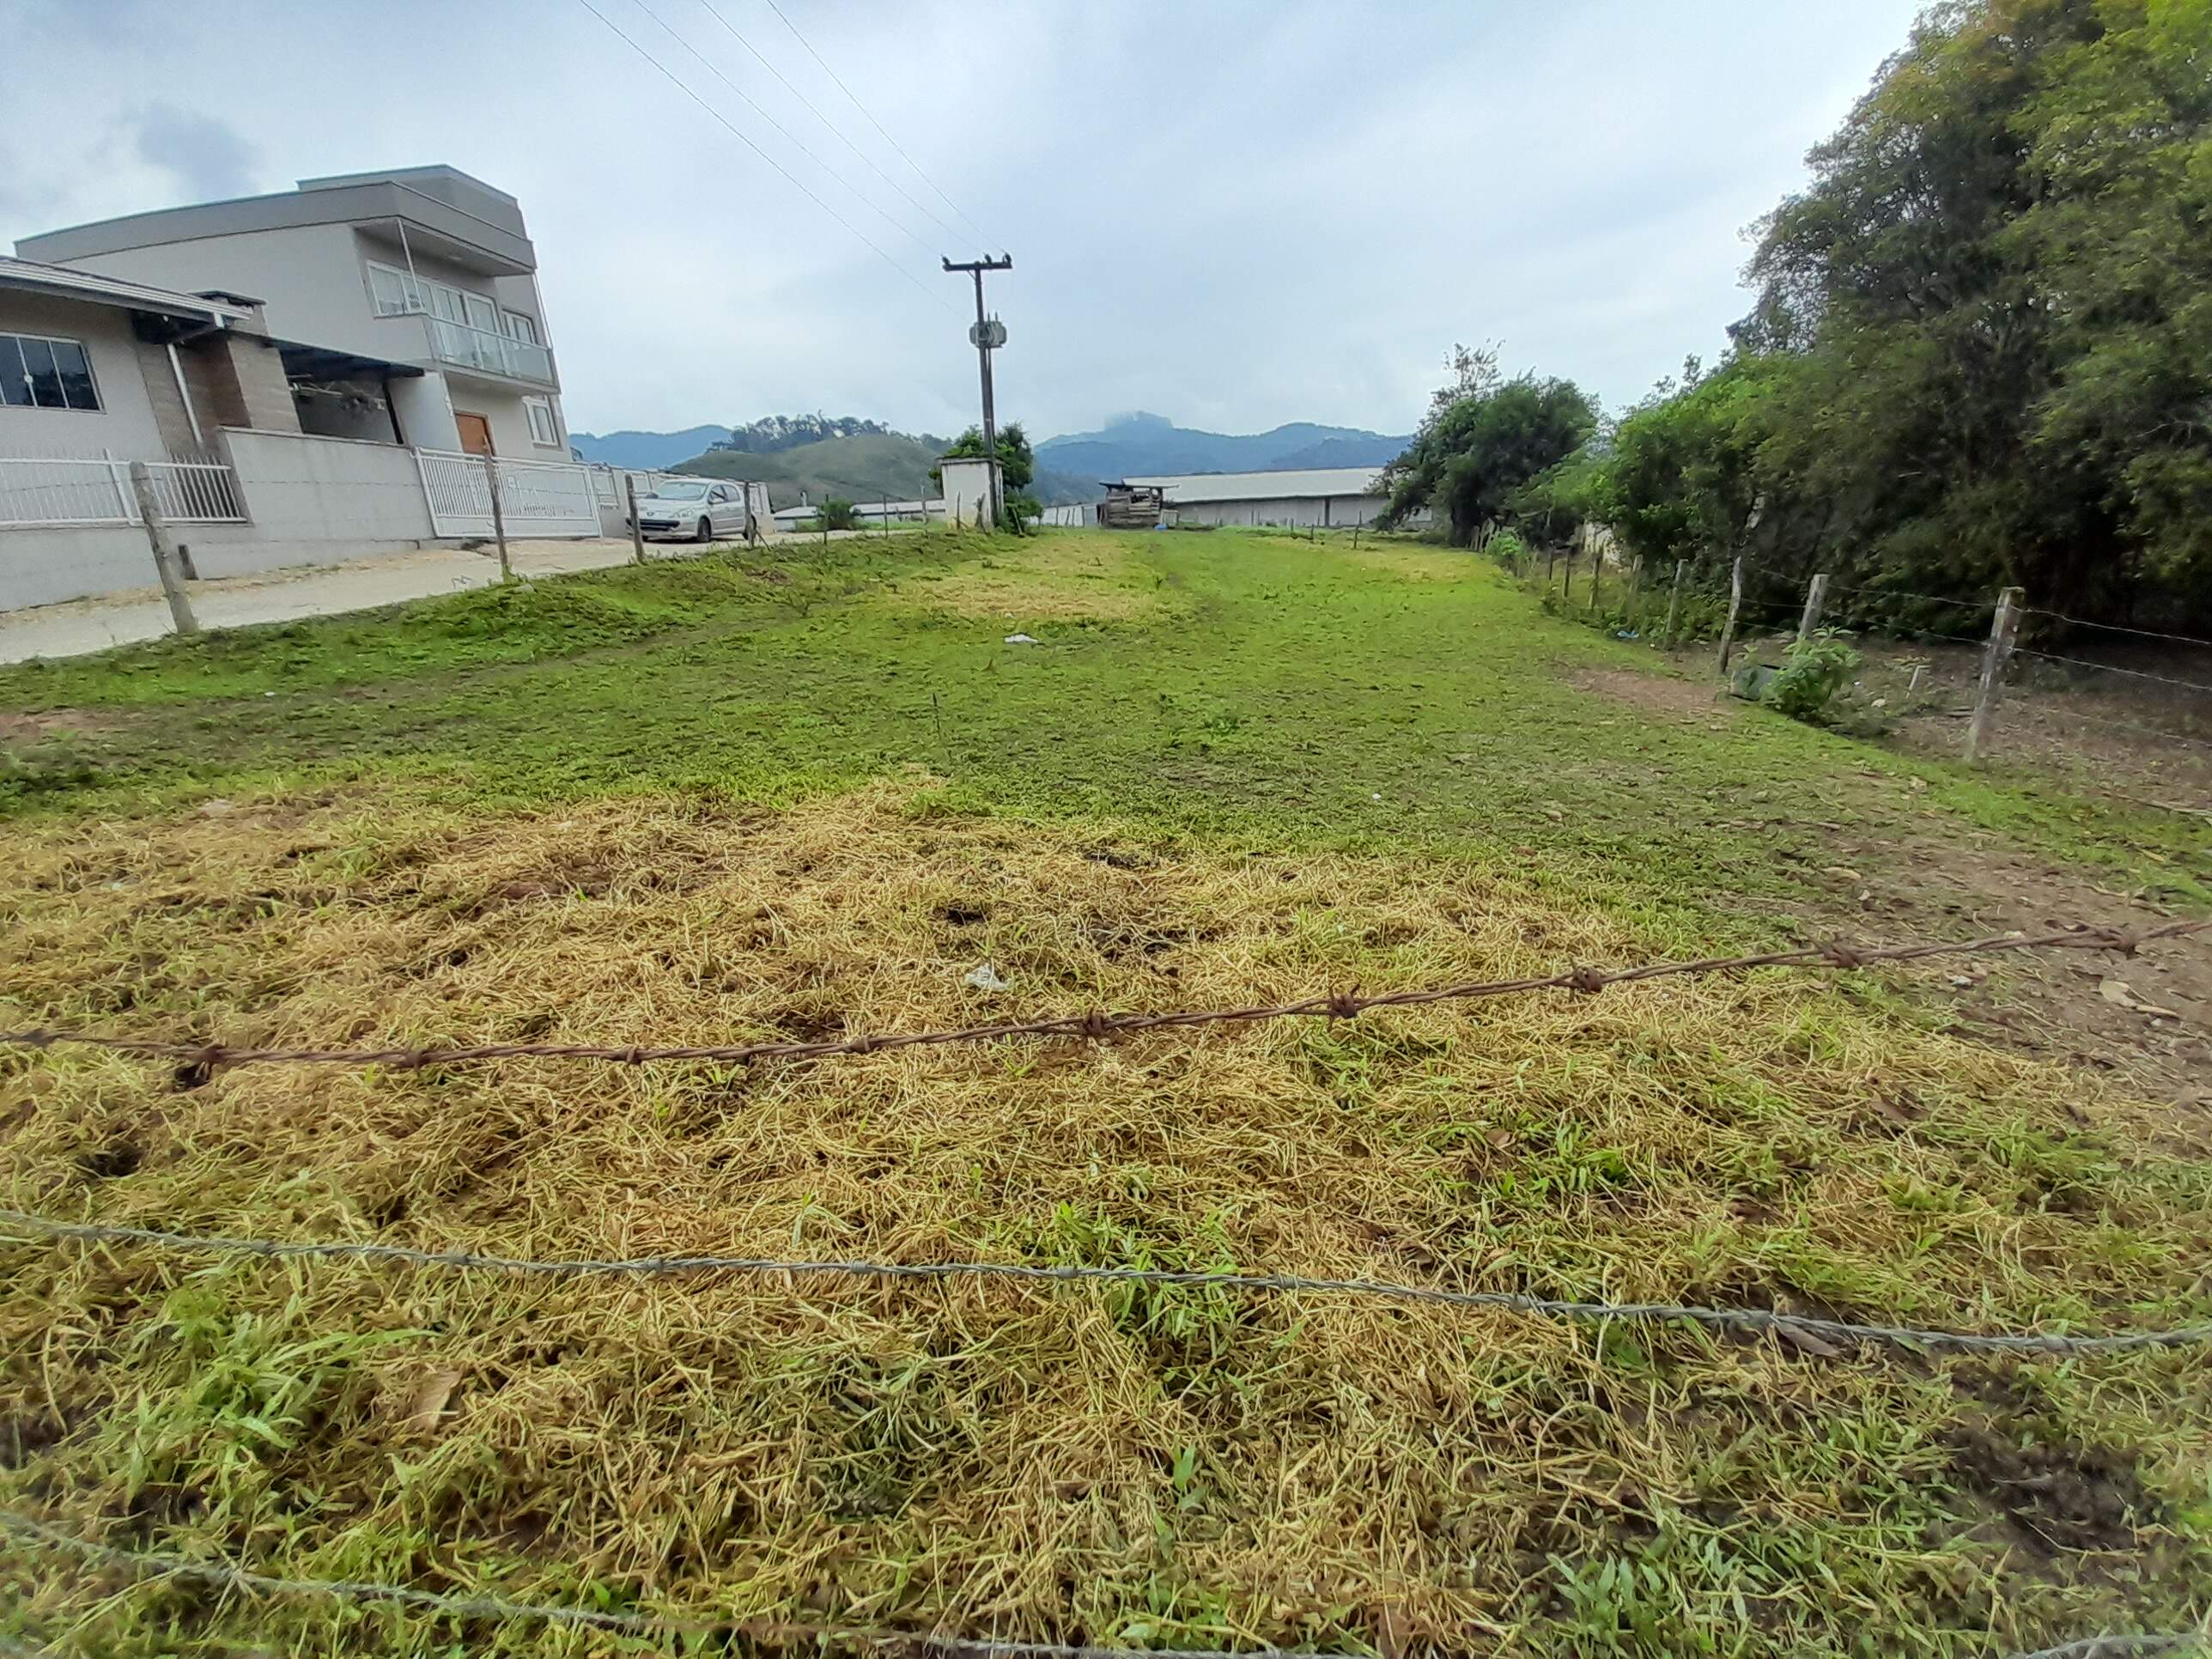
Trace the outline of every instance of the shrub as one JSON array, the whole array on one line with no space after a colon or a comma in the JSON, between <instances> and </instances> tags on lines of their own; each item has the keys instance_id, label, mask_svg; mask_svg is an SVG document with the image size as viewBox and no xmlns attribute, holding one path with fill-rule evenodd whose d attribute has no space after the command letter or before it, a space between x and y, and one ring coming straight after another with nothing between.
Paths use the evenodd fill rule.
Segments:
<instances>
[{"instance_id":1,"label":"shrub","mask_svg":"<svg viewBox=\"0 0 2212 1659\"><path fill-rule=\"evenodd\" d=\"M835 531L851 531L858 525L853 501L832 498L823 502L820 515L821 528Z\"/></svg>"},{"instance_id":2,"label":"shrub","mask_svg":"<svg viewBox=\"0 0 2212 1659\"><path fill-rule=\"evenodd\" d=\"M1860 665L1860 654L1834 630L1822 629L1808 639L1793 641L1785 653L1785 665L1776 674L1765 690L1765 702L1789 717L1812 723L1826 723L1833 698L1851 681Z\"/></svg>"}]
</instances>

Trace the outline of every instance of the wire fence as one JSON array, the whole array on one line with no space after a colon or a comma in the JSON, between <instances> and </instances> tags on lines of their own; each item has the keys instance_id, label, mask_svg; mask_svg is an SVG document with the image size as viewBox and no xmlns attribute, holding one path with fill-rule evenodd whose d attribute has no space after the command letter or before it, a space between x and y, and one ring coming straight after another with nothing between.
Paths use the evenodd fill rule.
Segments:
<instances>
[{"instance_id":1,"label":"wire fence","mask_svg":"<svg viewBox=\"0 0 2212 1659\"><path fill-rule=\"evenodd\" d=\"M179 1061L209 1069L251 1064L380 1066L411 1070L432 1066L526 1059L580 1059L631 1066L663 1060L747 1064L774 1060L802 1061L926 1047L1031 1037L1101 1041L1150 1030L1303 1018L1352 1018L1367 1012L1561 989L1592 995L1614 985L1771 967L1850 970L1881 963L2033 950L2112 951L2131 957L2142 944L2212 930L2212 920L2173 921L2141 931L2082 922L2033 936L2015 932L1963 942L1932 941L1871 946L1841 941L1783 951L1653 963L1609 971L1583 965L1543 976L1461 983L1368 995L1339 991L1283 1003L1147 1013L1093 1012L902 1033L866 1034L842 1039L725 1045L617 1045L539 1042L371 1048L240 1048L216 1042L115 1036L79 1030L37 1028L0 1035L0 1045L42 1049L67 1045Z\"/></svg>"},{"instance_id":2,"label":"wire fence","mask_svg":"<svg viewBox=\"0 0 2212 1659\"><path fill-rule=\"evenodd\" d=\"M794 1261L710 1255L546 1260L347 1241L287 1241L179 1233L97 1223L72 1222L23 1212L0 1209L0 1226L41 1237L276 1260L337 1260L562 1278L693 1276L842 1277L891 1280L999 1279L1038 1284L1126 1284L1219 1291L1357 1297L1586 1322L1676 1322L1750 1334L1774 1333L1824 1346L1838 1342L1955 1352L2066 1355L2179 1348L2212 1344L2212 1325L2081 1335L2058 1332L1988 1333L1862 1323L1759 1308L1565 1300L1511 1291L1467 1291L1375 1280L1210 1271L975 1261L890 1262L856 1260Z\"/></svg>"},{"instance_id":3,"label":"wire fence","mask_svg":"<svg viewBox=\"0 0 2212 1659\"><path fill-rule=\"evenodd\" d=\"M1287 1274L974 1261L784 1261L720 1255L542 1259L346 1241L291 1241L191 1234L9 1212L0 1220L19 1237L274 1260L343 1261L562 1278L738 1275L910 1280L990 1279L1040 1285L1113 1283L1246 1294L1340 1296L1577 1321L1680 1322L1720 1333L1781 1337L1814 1357L1840 1358L1842 1343L1891 1350L2075 1356L2212 1346L2212 1325L2087 1334L2046 1330L1986 1332L1862 1323L1762 1308L1564 1300L1524 1293ZM405 1048L253 1048L38 1030L0 1040L38 1050L66 1043L208 1066L264 1062L422 1065L459 1061L565 1056L635 1064L650 1060L807 1060L905 1047L1027 1036L1099 1039L1139 1030L1304 1016L1349 1018L1366 1011L1557 988L1591 994L1619 983L1770 967L1851 969L1878 963L2033 949L2087 949L2133 955L2144 943L2203 933L2212 921L2194 920L2138 931L2082 924L2038 935L2011 933L1960 943L1936 941L1869 947L1838 941L1814 947L1604 970L1583 966L1546 976L1459 984L1365 997L1349 991L1279 1004L1151 1014L1089 1014L823 1042L650 1048L532 1043ZM451 1618L528 1620L647 1637L727 1633L762 1642L1018 1659L1339 1659L1311 1650L1129 1649L862 1626L804 1626L740 1615L575 1607L368 1581L289 1578L193 1557L120 1548L23 1515L0 1510L0 1531L24 1544L141 1577L184 1578L240 1595L325 1598ZM2189 1651L2197 1637L2178 1633L2091 1638L2021 1659L2089 1659Z\"/></svg>"},{"instance_id":4,"label":"wire fence","mask_svg":"<svg viewBox=\"0 0 2212 1659\"><path fill-rule=\"evenodd\" d=\"M254 1572L230 1564L168 1553L126 1549L82 1537L20 1513L0 1510L0 1531L39 1547L75 1556L90 1565L147 1577L186 1579L243 1595L337 1599L356 1603L392 1605L441 1617L533 1621L647 1636L730 1635L793 1646L836 1644L953 1656L955 1659L1352 1659L1352 1656L1269 1648L1194 1650L1143 1649L970 1637L927 1631L794 1624L769 1617L587 1607L511 1599L495 1594L440 1592L373 1581L293 1578Z\"/></svg>"},{"instance_id":5,"label":"wire fence","mask_svg":"<svg viewBox=\"0 0 2212 1659\"><path fill-rule=\"evenodd\" d=\"M298 1578L257 1572L222 1561L112 1546L70 1533L27 1515L0 1510L0 1532L30 1545L76 1558L91 1566L145 1578L184 1579L239 1595L333 1600L362 1605L396 1607L436 1617L538 1622L646 1637L719 1636L792 1646L863 1648L947 1656L949 1659L1358 1659L1340 1650L1273 1647L1142 1648L964 1636L933 1632L859 1626L800 1625L766 1616L594 1608L519 1600L483 1592L440 1592L374 1581ZM2204 1631L2100 1634L2014 1656L2011 1659L2151 1659L2152 1656L2200 1654L2207 1650Z\"/></svg>"}]
</instances>

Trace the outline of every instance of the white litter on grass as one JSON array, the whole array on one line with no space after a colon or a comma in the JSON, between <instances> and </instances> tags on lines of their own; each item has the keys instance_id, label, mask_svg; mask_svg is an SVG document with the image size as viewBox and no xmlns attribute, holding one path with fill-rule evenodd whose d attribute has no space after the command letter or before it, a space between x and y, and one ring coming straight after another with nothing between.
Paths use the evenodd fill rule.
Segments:
<instances>
[{"instance_id":1,"label":"white litter on grass","mask_svg":"<svg viewBox=\"0 0 2212 1659\"><path fill-rule=\"evenodd\" d=\"M988 992L1003 991L1009 988L1007 982L1000 977L993 963L986 962L971 969L964 977L963 983L971 988Z\"/></svg>"},{"instance_id":2,"label":"white litter on grass","mask_svg":"<svg viewBox=\"0 0 2212 1659\"><path fill-rule=\"evenodd\" d=\"M1025 633L1017 633L1005 637L1004 642L1010 645L1040 645L1041 641Z\"/></svg>"}]
</instances>

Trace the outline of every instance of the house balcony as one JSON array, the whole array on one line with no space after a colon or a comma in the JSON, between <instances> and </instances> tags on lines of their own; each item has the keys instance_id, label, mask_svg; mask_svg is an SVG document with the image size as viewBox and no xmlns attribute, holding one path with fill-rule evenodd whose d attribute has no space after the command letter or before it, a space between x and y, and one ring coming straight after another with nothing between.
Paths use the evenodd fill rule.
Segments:
<instances>
[{"instance_id":1,"label":"house balcony","mask_svg":"<svg viewBox=\"0 0 2212 1659\"><path fill-rule=\"evenodd\" d=\"M441 366L549 389L557 386L550 348L494 331L426 316L430 358Z\"/></svg>"}]
</instances>

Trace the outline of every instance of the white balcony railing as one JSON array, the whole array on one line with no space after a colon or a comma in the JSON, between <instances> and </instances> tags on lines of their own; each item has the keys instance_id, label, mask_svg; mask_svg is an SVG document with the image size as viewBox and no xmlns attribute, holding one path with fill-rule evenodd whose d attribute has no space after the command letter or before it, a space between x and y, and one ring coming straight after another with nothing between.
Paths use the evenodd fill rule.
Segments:
<instances>
[{"instance_id":1,"label":"white balcony railing","mask_svg":"<svg viewBox=\"0 0 2212 1659\"><path fill-rule=\"evenodd\" d=\"M493 331L434 317L427 318L432 356L439 362L551 386L554 382L551 356L549 348Z\"/></svg>"}]
</instances>

